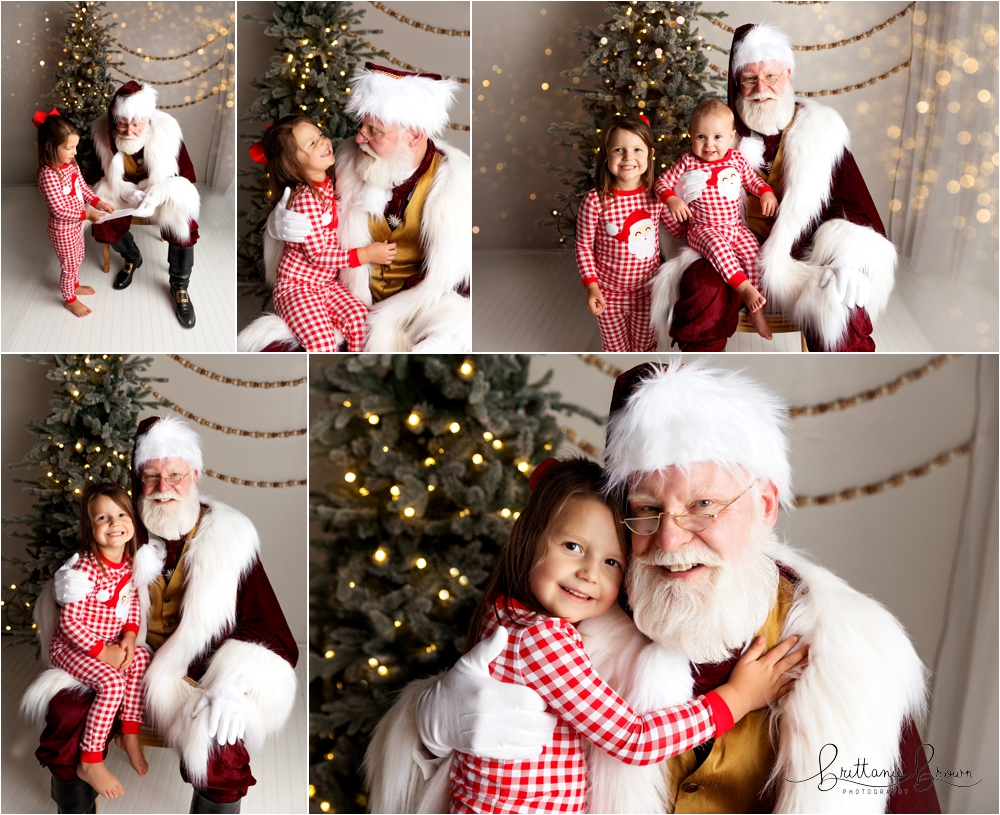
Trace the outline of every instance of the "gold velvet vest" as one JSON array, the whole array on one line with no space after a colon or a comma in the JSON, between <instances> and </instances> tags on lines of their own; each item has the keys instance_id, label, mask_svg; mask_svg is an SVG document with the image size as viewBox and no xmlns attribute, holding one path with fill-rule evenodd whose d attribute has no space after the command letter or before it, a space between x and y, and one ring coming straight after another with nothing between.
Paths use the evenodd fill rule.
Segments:
<instances>
[{"instance_id":1,"label":"gold velvet vest","mask_svg":"<svg viewBox=\"0 0 1000 815\"><path fill-rule=\"evenodd\" d=\"M759 197L747 194L747 225L762 244L767 239L774 224L774 218L767 218L762 215ZM794 121L794 113L792 119L782 132L782 137L777 151L768 172L758 171L763 180L772 187L779 204L783 197L783 158L784 136Z\"/></svg>"},{"instance_id":2,"label":"gold velvet vest","mask_svg":"<svg viewBox=\"0 0 1000 815\"><path fill-rule=\"evenodd\" d=\"M693 750L667 760L669 779L674 795L674 813L746 813L770 811L768 800L758 800L758 794L763 788L773 767L775 755L768 732L769 722L766 709L751 712L715 742L704 763L698 768ZM765 637L768 650L780 641L782 628L794 595L795 586L782 575L779 581L777 600L757 634Z\"/></svg>"},{"instance_id":3,"label":"gold velvet vest","mask_svg":"<svg viewBox=\"0 0 1000 815\"><path fill-rule=\"evenodd\" d=\"M400 291L409 277L422 274L423 248L420 242L420 229L423 206L441 160L441 153L435 153L430 165L415 187L404 212L402 224L395 229L391 229L383 215L369 217L369 225L372 242L393 241L397 246L396 258L390 266L372 264L370 286L373 302L378 302Z\"/></svg>"},{"instance_id":4,"label":"gold velvet vest","mask_svg":"<svg viewBox=\"0 0 1000 815\"><path fill-rule=\"evenodd\" d=\"M176 629L180 621L180 610L184 589L184 558L190 541L197 532L201 518L200 514L198 522L185 538L185 542L175 568L168 582L161 573L149 587L150 607L147 623L146 641L152 650L156 651Z\"/></svg>"}]
</instances>

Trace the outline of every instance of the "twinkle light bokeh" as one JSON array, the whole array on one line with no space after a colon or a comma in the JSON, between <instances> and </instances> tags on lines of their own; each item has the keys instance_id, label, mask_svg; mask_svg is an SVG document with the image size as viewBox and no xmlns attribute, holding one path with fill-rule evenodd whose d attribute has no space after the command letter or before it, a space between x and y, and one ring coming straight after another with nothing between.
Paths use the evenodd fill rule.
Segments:
<instances>
[{"instance_id":1,"label":"twinkle light bokeh","mask_svg":"<svg viewBox=\"0 0 1000 815\"><path fill-rule=\"evenodd\" d=\"M123 51L114 61L130 74L154 81L177 80L196 73L224 59L223 65L182 84L158 86L160 105L185 104L220 88L211 98L168 112L179 121L198 181L210 184L215 190L226 191L235 176L234 104L235 6L230 2L162 2L130 3L109 3L105 10L111 15L101 22L113 24L112 35L132 50L160 57L184 53L214 38L202 52L171 61L148 61ZM2 22L3 96L2 114L4 118L2 183L35 184L35 130L30 121L35 109L50 110L54 101L42 97L53 88L52 74L57 70L62 48L50 38L62 36L71 7L63 3L2 3ZM112 69L108 74L122 85L130 79Z\"/></svg>"}]
</instances>

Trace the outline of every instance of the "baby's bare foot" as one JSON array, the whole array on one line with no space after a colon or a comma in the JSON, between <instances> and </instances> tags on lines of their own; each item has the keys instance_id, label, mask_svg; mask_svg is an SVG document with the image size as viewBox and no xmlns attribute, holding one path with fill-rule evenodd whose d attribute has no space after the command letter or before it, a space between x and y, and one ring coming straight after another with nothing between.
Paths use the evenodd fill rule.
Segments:
<instances>
[{"instance_id":1,"label":"baby's bare foot","mask_svg":"<svg viewBox=\"0 0 1000 815\"><path fill-rule=\"evenodd\" d=\"M761 310L749 312L749 319L754 326L761 337L767 340L772 340L772 333L767 323L765 316Z\"/></svg>"},{"instance_id":2,"label":"baby's bare foot","mask_svg":"<svg viewBox=\"0 0 1000 815\"><path fill-rule=\"evenodd\" d=\"M120 741L116 740L118 746L125 751L129 758L132 767L140 777L144 777L148 771L148 764L145 758L143 749L137 734L120 734Z\"/></svg>"},{"instance_id":3,"label":"baby's bare foot","mask_svg":"<svg viewBox=\"0 0 1000 815\"><path fill-rule=\"evenodd\" d=\"M79 777L90 785L100 795L109 799L120 797L124 792L122 784L105 766L103 762L97 763L85 763L81 762L78 766L76 772Z\"/></svg>"},{"instance_id":4,"label":"baby's bare foot","mask_svg":"<svg viewBox=\"0 0 1000 815\"><path fill-rule=\"evenodd\" d=\"M74 300L73 302L63 302L66 309L76 316L81 318L89 315L93 312L91 309L78 300Z\"/></svg>"},{"instance_id":5,"label":"baby's bare foot","mask_svg":"<svg viewBox=\"0 0 1000 815\"><path fill-rule=\"evenodd\" d=\"M83 285L78 285L75 291L77 295L93 295L96 293L94 288L89 286Z\"/></svg>"},{"instance_id":6,"label":"baby's bare foot","mask_svg":"<svg viewBox=\"0 0 1000 815\"><path fill-rule=\"evenodd\" d=\"M759 311L767 302L757 289L751 285L741 292L741 294L747 306L749 312L753 313Z\"/></svg>"}]
</instances>

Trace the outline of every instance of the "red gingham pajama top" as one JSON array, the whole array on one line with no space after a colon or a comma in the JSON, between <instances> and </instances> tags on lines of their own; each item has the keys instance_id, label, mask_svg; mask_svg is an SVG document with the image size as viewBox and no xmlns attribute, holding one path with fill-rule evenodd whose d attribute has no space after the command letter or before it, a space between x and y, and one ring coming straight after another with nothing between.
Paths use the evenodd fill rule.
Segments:
<instances>
[{"instance_id":1,"label":"red gingham pajama top","mask_svg":"<svg viewBox=\"0 0 1000 815\"><path fill-rule=\"evenodd\" d=\"M623 762L641 765L659 762L688 750L717 735L716 719L721 730L731 726L731 714L722 699L714 693L672 708L639 715L593 671L580 634L570 622L529 611L515 601L510 601L517 614L517 624L505 614L502 597L496 609L509 635L507 648L490 666L491 676L507 683L525 685L541 695L559 720L551 741L536 760L506 761L455 753L451 766L451 813L581 812L585 809L587 784L583 738ZM491 615L480 636L486 637L499 627L495 616Z\"/></svg>"},{"instance_id":2,"label":"red gingham pajama top","mask_svg":"<svg viewBox=\"0 0 1000 815\"><path fill-rule=\"evenodd\" d=\"M304 243L285 243L283 256L277 271L277 282L272 295L276 311L303 346L311 352L337 351L334 327L343 331L350 353L363 351L368 308L338 281L338 269L361 266L356 249L340 249L337 234L338 221L333 182L329 179L319 187L322 199L308 185L298 184L290 210L304 214L309 218L312 229Z\"/></svg>"},{"instance_id":3,"label":"red gingham pajama top","mask_svg":"<svg viewBox=\"0 0 1000 815\"><path fill-rule=\"evenodd\" d=\"M151 657L144 646L137 646L133 660L124 673L97 658L104 646L119 644L124 633L130 631L138 633L140 621L139 598L131 583L131 565L126 557L119 565L102 559L106 574L90 553L84 553L74 568L85 573L94 583L94 590L83 600L66 604L61 608L59 622L50 646L51 663L97 691L90 709L81 744L83 762L100 763L115 716L121 708L122 733L138 733L143 717L141 682Z\"/></svg>"},{"instance_id":4,"label":"red gingham pajama top","mask_svg":"<svg viewBox=\"0 0 1000 815\"><path fill-rule=\"evenodd\" d=\"M606 200L607 210L603 209L597 190L592 190L585 196L577 215L575 249L583 286L596 281L605 299L605 309L597 317L604 351L652 352L656 350L656 337L650 321L650 300L649 281L660 262L657 223L664 217L665 205L641 188L629 191L612 190L612 196Z\"/></svg>"},{"instance_id":5,"label":"red gingham pajama top","mask_svg":"<svg viewBox=\"0 0 1000 815\"><path fill-rule=\"evenodd\" d=\"M58 168L44 166L38 174L38 184L49 211L48 237L60 262L60 289L65 302L73 302L76 298L76 289L79 283L79 271L84 255L84 241L81 223L86 217L85 202L95 206L100 200L82 178L78 167L74 162Z\"/></svg>"},{"instance_id":6,"label":"red gingham pajama top","mask_svg":"<svg viewBox=\"0 0 1000 815\"><path fill-rule=\"evenodd\" d=\"M758 197L773 190L751 168L740 152L730 149L724 157L714 162L707 162L690 153L683 154L674 165L657 179L654 189L663 202L674 196L673 187L684 173L691 170L709 172L708 184L697 199L687 204L691 214L687 222L687 241L690 247L704 256L723 277L731 287L736 288L747 279L757 288L761 284L755 264L759 246L756 238L743 222L740 210L740 194L742 186ZM677 223L668 215L665 223L673 234L683 238L683 225Z\"/></svg>"}]
</instances>

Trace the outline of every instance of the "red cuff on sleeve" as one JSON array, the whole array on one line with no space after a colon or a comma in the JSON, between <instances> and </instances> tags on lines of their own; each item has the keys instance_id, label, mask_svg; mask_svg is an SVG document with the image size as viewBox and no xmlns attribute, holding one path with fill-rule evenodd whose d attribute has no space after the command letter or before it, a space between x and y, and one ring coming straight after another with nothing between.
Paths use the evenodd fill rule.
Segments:
<instances>
[{"instance_id":1,"label":"red cuff on sleeve","mask_svg":"<svg viewBox=\"0 0 1000 815\"><path fill-rule=\"evenodd\" d=\"M673 197L677 197L675 193L671 190L668 189L662 192L659 197L660 201L666 202L669 198Z\"/></svg>"},{"instance_id":2,"label":"red cuff on sleeve","mask_svg":"<svg viewBox=\"0 0 1000 815\"><path fill-rule=\"evenodd\" d=\"M761 189L759 197L765 193L770 191L773 195L773 188L766 184L765 183Z\"/></svg>"},{"instance_id":3,"label":"red cuff on sleeve","mask_svg":"<svg viewBox=\"0 0 1000 815\"><path fill-rule=\"evenodd\" d=\"M101 202L101 200L99 197L95 196L90 202L91 206L95 208L97 204Z\"/></svg>"},{"instance_id":4,"label":"red cuff on sleeve","mask_svg":"<svg viewBox=\"0 0 1000 815\"><path fill-rule=\"evenodd\" d=\"M351 268L355 268L362 265L358 256L357 249L350 249L349 252L349 264Z\"/></svg>"},{"instance_id":5,"label":"red cuff on sleeve","mask_svg":"<svg viewBox=\"0 0 1000 815\"><path fill-rule=\"evenodd\" d=\"M597 276L587 276L582 278L582 285L586 288L589 284L594 283L599 283Z\"/></svg>"},{"instance_id":6,"label":"red cuff on sleeve","mask_svg":"<svg viewBox=\"0 0 1000 815\"><path fill-rule=\"evenodd\" d=\"M75 302L77 299L78 298L74 295L75 296L70 299L65 301L67 304Z\"/></svg>"},{"instance_id":7,"label":"red cuff on sleeve","mask_svg":"<svg viewBox=\"0 0 1000 815\"><path fill-rule=\"evenodd\" d=\"M86 220L87 217L86 210L82 210L80 216L80 220L81 222L85 220Z\"/></svg>"},{"instance_id":8,"label":"red cuff on sleeve","mask_svg":"<svg viewBox=\"0 0 1000 815\"><path fill-rule=\"evenodd\" d=\"M716 730L715 737L718 738L734 726L734 720L730 709L722 697L714 691L710 691L705 694L704 698L710 709L712 717Z\"/></svg>"},{"instance_id":9,"label":"red cuff on sleeve","mask_svg":"<svg viewBox=\"0 0 1000 815\"><path fill-rule=\"evenodd\" d=\"M91 764L102 763L104 759L104 755L103 751L81 751L81 763L89 763Z\"/></svg>"},{"instance_id":10,"label":"red cuff on sleeve","mask_svg":"<svg viewBox=\"0 0 1000 815\"><path fill-rule=\"evenodd\" d=\"M123 634L127 632L139 633L139 626L135 624L131 623L126 623L122 630Z\"/></svg>"},{"instance_id":11,"label":"red cuff on sleeve","mask_svg":"<svg viewBox=\"0 0 1000 815\"><path fill-rule=\"evenodd\" d=\"M92 657L97 658L103 649L104 645L101 641L97 641L87 652L88 655Z\"/></svg>"},{"instance_id":12,"label":"red cuff on sleeve","mask_svg":"<svg viewBox=\"0 0 1000 815\"><path fill-rule=\"evenodd\" d=\"M726 281L728 285L734 289L738 288L741 284L747 280L747 278L740 270Z\"/></svg>"},{"instance_id":13,"label":"red cuff on sleeve","mask_svg":"<svg viewBox=\"0 0 1000 815\"><path fill-rule=\"evenodd\" d=\"M141 729L141 722L121 720L121 733L126 735L139 734Z\"/></svg>"}]
</instances>

